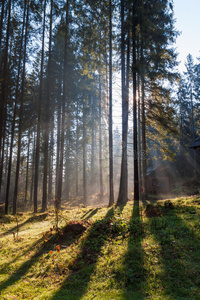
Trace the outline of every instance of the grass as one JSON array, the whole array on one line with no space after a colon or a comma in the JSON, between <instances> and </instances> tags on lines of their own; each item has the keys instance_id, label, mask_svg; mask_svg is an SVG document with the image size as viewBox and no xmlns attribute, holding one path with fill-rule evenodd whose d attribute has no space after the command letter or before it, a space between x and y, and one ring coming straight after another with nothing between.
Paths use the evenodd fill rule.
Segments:
<instances>
[{"instance_id":1,"label":"grass","mask_svg":"<svg viewBox=\"0 0 200 300\"><path fill-rule=\"evenodd\" d=\"M47 213L39 214L25 213L16 217L12 216L0 216L0 299L50 299L54 300L103 299L115 300L122 299L200 299L200 197L195 196L186 198L174 199L169 202L159 201L146 212L142 204L134 203L130 200L125 207L77 207L73 208L64 207L59 217L59 230L54 229L55 215L52 208Z\"/></svg>"}]
</instances>

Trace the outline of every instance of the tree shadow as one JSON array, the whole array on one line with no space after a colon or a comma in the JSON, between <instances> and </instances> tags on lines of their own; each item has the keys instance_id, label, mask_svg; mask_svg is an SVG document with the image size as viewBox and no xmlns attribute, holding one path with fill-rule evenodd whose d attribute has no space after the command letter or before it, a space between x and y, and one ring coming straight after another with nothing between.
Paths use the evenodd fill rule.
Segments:
<instances>
[{"instance_id":1,"label":"tree shadow","mask_svg":"<svg viewBox=\"0 0 200 300\"><path fill-rule=\"evenodd\" d=\"M110 232L110 225L112 218L114 215L114 210L112 207L107 213L104 219L96 221L92 226L89 232L82 245L81 251L74 260L68 266L71 272L66 278L63 284L59 290L55 292L51 299L53 300L62 299L81 299L84 294L86 290L92 274L94 273L95 267L103 246ZM70 291L72 286L75 292ZM76 289L73 287L78 287Z\"/></svg>"},{"instance_id":2,"label":"tree shadow","mask_svg":"<svg viewBox=\"0 0 200 300\"><path fill-rule=\"evenodd\" d=\"M145 207L148 203L149 201L147 196L145 197L142 196L141 199L142 205Z\"/></svg>"},{"instance_id":3,"label":"tree shadow","mask_svg":"<svg viewBox=\"0 0 200 300\"><path fill-rule=\"evenodd\" d=\"M118 207L120 211L120 215L123 211L124 209L124 207L128 204L126 203L123 204L115 206Z\"/></svg>"},{"instance_id":4,"label":"tree shadow","mask_svg":"<svg viewBox=\"0 0 200 300\"><path fill-rule=\"evenodd\" d=\"M180 208L175 208L173 212L168 210L164 212L163 216L149 219L149 224L150 232L154 237L160 246L160 261L163 266L163 271L158 275L162 285L163 292L171 299L200 299L200 281L199 277L200 273L199 257L200 249L199 237L195 229L189 228L183 219L177 215L178 209ZM195 207L190 207L191 210L195 211ZM196 214L198 216L197 211Z\"/></svg>"},{"instance_id":5,"label":"tree shadow","mask_svg":"<svg viewBox=\"0 0 200 300\"><path fill-rule=\"evenodd\" d=\"M53 249L56 244L60 243L64 240L66 241L65 246L68 246L74 243L80 236L80 234L71 234L67 231L65 235L65 229L64 227L63 232L59 231L53 234L50 230L46 235L46 237L40 238L34 245L39 244L38 249L31 257L31 258L23 263L22 264L7 280L0 284L0 292L7 288L8 287L13 285L21 279L28 271L39 259L41 256ZM27 252L31 250L33 246L28 249ZM15 261L14 259L13 262Z\"/></svg>"},{"instance_id":6,"label":"tree shadow","mask_svg":"<svg viewBox=\"0 0 200 300\"><path fill-rule=\"evenodd\" d=\"M48 213L44 213L39 215L33 216L29 218L25 221L13 227L7 231L1 234L1 236L7 236L7 235L17 231L24 226L29 223L38 222L44 221L47 217L48 215Z\"/></svg>"},{"instance_id":7,"label":"tree shadow","mask_svg":"<svg viewBox=\"0 0 200 300\"><path fill-rule=\"evenodd\" d=\"M92 209L85 213L81 218L82 219L86 219L87 220L93 216L98 212L99 208L95 208L97 209Z\"/></svg>"},{"instance_id":8,"label":"tree shadow","mask_svg":"<svg viewBox=\"0 0 200 300\"><path fill-rule=\"evenodd\" d=\"M141 199L141 200L143 207L146 207L147 204L156 204L159 200L163 200L162 199L149 197L148 197Z\"/></svg>"},{"instance_id":9,"label":"tree shadow","mask_svg":"<svg viewBox=\"0 0 200 300\"><path fill-rule=\"evenodd\" d=\"M144 259L144 254L142 246L143 232L144 232L143 228L143 224L140 211L139 201L134 201L133 209L132 214L130 221L130 234L128 244L128 248L124 258L123 264L123 268L120 273L115 274L116 279L124 290L123 299L144 299L143 291L144 291L145 278Z\"/></svg>"},{"instance_id":10,"label":"tree shadow","mask_svg":"<svg viewBox=\"0 0 200 300\"><path fill-rule=\"evenodd\" d=\"M21 253L15 257L15 258L10 261L3 264L0 269L0 273L4 273L10 265L14 263L21 257L26 255L31 251L39 244L42 242L43 238L41 238L38 240L29 247L22 253Z\"/></svg>"}]
</instances>

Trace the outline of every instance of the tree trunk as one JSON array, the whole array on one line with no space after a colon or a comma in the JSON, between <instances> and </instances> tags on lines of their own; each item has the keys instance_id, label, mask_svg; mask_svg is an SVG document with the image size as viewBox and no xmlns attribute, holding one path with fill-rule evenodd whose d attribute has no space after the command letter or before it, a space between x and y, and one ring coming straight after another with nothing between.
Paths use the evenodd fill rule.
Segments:
<instances>
[{"instance_id":1,"label":"tree trunk","mask_svg":"<svg viewBox=\"0 0 200 300\"><path fill-rule=\"evenodd\" d=\"M1 92L0 111L0 193L1 191L2 180L3 174L4 152L4 147L3 147L5 136L6 125L7 111L7 83L8 77L7 79L8 73L8 51L9 45L11 16L11 0L9 0L8 5L8 14L7 23L6 40L5 51L3 69L3 73L2 88Z\"/></svg>"},{"instance_id":2,"label":"tree trunk","mask_svg":"<svg viewBox=\"0 0 200 300\"><path fill-rule=\"evenodd\" d=\"M49 55L48 59L47 78L47 94L45 106L45 117L44 144L44 160L43 179L43 188L42 207L42 211L44 212L47 208L47 181L48 175L47 177L48 169L48 157L49 153L48 149L49 145L49 135L50 115L49 117L50 111L50 103L51 83L51 77L50 79L51 71L51 57L52 37L52 20L53 4L53 0L51 0L50 20L49 37Z\"/></svg>"},{"instance_id":3,"label":"tree trunk","mask_svg":"<svg viewBox=\"0 0 200 300\"><path fill-rule=\"evenodd\" d=\"M102 120L102 116L101 101L102 94L101 87L101 76L100 74L99 81L99 174L100 178L99 176L100 183L99 181L100 187L100 203L102 203L103 195L103 180L102 163L102 123L101 125Z\"/></svg>"},{"instance_id":4,"label":"tree trunk","mask_svg":"<svg viewBox=\"0 0 200 300\"><path fill-rule=\"evenodd\" d=\"M76 190L76 196L78 196L79 192L79 186L78 182L79 176L78 177L79 171L78 173L79 165L79 125L78 121L79 109L78 101L77 100L77 104L76 119L76 154L75 169L76 169L75 172Z\"/></svg>"},{"instance_id":5,"label":"tree trunk","mask_svg":"<svg viewBox=\"0 0 200 300\"><path fill-rule=\"evenodd\" d=\"M41 122L41 111L42 103L43 83L43 77L44 57L44 50L45 34L45 30L46 10L46 0L44 0L43 22L42 44L41 62L40 67L40 83L39 92L38 107L38 111L37 130L36 146L35 157L35 170L34 189L34 212L37 213L38 207L38 200L37 202L38 196L38 185L39 171L39 167L40 147L40 142Z\"/></svg>"},{"instance_id":6,"label":"tree trunk","mask_svg":"<svg viewBox=\"0 0 200 300\"><path fill-rule=\"evenodd\" d=\"M49 174L48 191L48 202L51 203L53 196L53 156L54 150L53 152L54 146L54 120L52 117L51 124L51 131L50 144L49 161Z\"/></svg>"},{"instance_id":7,"label":"tree trunk","mask_svg":"<svg viewBox=\"0 0 200 300\"><path fill-rule=\"evenodd\" d=\"M87 178L86 167L87 163L86 154L86 120L85 103L85 99L83 99L83 200L84 204L87 204Z\"/></svg>"},{"instance_id":8,"label":"tree trunk","mask_svg":"<svg viewBox=\"0 0 200 300\"><path fill-rule=\"evenodd\" d=\"M91 184L90 192L92 195L95 191L96 186L95 173L95 124L96 123L92 122L91 135L91 169L90 186ZM93 97L92 100L92 120L95 120L95 97Z\"/></svg>"},{"instance_id":9,"label":"tree trunk","mask_svg":"<svg viewBox=\"0 0 200 300\"><path fill-rule=\"evenodd\" d=\"M67 81L67 64L68 44L68 36L69 16L69 0L67 0L66 7L66 27L65 34L64 53L64 61L63 80L63 93L62 112L62 118L61 135L60 154L60 158L58 176L58 182L56 199L55 204L57 210L60 207L61 203L62 195L63 175L63 170L64 150L64 142L65 122L65 108L67 92L67 85L66 87Z\"/></svg>"},{"instance_id":10,"label":"tree trunk","mask_svg":"<svg viewBox=\"0 0 200 300\"><path fill-rule=\"evenodd\" d=\"M31 139L30 128L29 130L28 145L27 153L27 157L26 172L26 177L25 192L25 200L24 200L27 205L27 195L28 191L29 177L29 161L30 149L30 145Z\"/></svg>"},{"instance_id":11,"label":"tree trunk","mask_svg":"<svg viewBox=\"0 0 200 300\"><path fill-rule=\"evenodd\" d=\"M62 117L61 134L60 151L59 159L59 163L58 178L57 193L56 198L55 205L57 209L59 208L61 204L62 194L63 176L63 169L64 151L64 137L65 113L65 102L63 98L62 111Z\"/></svg>"},{"instance_id":12,"label":"tree trunk","mask_svg":"<svg viewBox=\"0 0 200 300\"><path fill-rule=\"evenodd\" d=\"M139 185L138 166L138 156L137 129L137 107L136 96L137 86L136 73L137 75L136 68L136 28L134 23L133 25L132 37L133 41L133 66L132 70L133 70L132 74L133 78L133 135L134 143L133 147L134 159L134 200L139 200ZM134 16L134 11L133 14Z\"/></svg>"},{"instance_id":13,"label":"tree trunk","mask_svg":"<svg viewBox=\"0 0 200 300\"><path fill-rule=\"evenodd\" d=\"M141 181L141 172L142 168L141 157L141 82L140 77L138 72L136 77L138 90L137 94L138 98L138 106L137 115L138 133L138 176L139 184ZM139 188L139 199L141 194ZM138 51L139 53L139 48Z\"/></svg>"},{"instance_id":14,"label":"tree trunk","mask_svg":"<svg viewBox=\"0 0 200 300\"><path fill-rule=\"evenodd\" d=\"M70 119L69 104L67 104L67 127L66 132L67 130L66 137L67 144L66 147L66 165L65 182L65 196L67 201L69 201L70 185L70 171L71 173L70 166L70 148L71 144L70 137Z\"/></svg>"},{"instance_id":15,"label":"tree trunk","mask_svg":"<svg viewBox=\"0 0 200 300\"><path fill-rule=\"evenodd\" d=\"M13 200L13 214L16 214L17 210L17 204L18 188L20 165L21 152L22 132L23 112L24 93L25 85L25 74L26 68L25 70L26 60L26 56L27 40L28 34L29 14L29 0L28 1L28 3L25 2L26 5L27 3L26 20L26 26L24 44L24 49L23 66L22 77L21 92L20 107L19 118L18 145L17 160L16 171L15 180L15 184Z\"/></svg>"},{"instance_id":16,"label":"tree trunk","mask_svg":"<svg viewBox=\"0 0 200 300\"><path fill-rule=\"evenodd\" d=\"M142 21L144 17L143 14L144 9L143 4L143 0L142 3L141 12L140 23L141 33L140 37L141 41L140 56L140 61L141 69L140 67L141 74L140 72L141 86L141 111L142 125L141 123L142 131L142 149L141 153L142 167L142 197L144 201L147 197L147 158L146 139L146 121L145 102L145 71L144 50L144 49L143 26Z\"/></svg>"},{"instance_id":17,"label":"tree trunk","mask_svg":"<svg viewBox=\"0 0 200 300\"><path fill-rule=\"evenodd\" d=\"M3 24L4 13L5 1L6 0L2 0L1 14L0 27L0 60L1 62L2 52L1 54L2 50L1 46L2 38Z\"/></svg>"},{"instance_id":18,"label":"tree trunk","mask_svg":"<svg viewBox=\"0 0 200 300\"><path fill-rule=\"evenodd\" d=\"M10 185L11 174L12 160L13 149L14 137L15 126L16 120L17 106L19 94L19 82L21 69L22 55L22 49L23 45L24 33L26 13L26 4L24 8L23 22L21 38L20 45L20 49L18 67L17 79L16 83L15 100L13 115L12 123L11 136L10 146L9 157L8 165L7 180L6 188L5 207L5 214L8 214L9 197Z\"/></svg>"},{"instance_id":19,"label":"tree trunk","mask_svg":"<svg viewBox=\"0 0 200 300\"><path fill-rule=\"evenodd\" d=\"M8 166L9 156L9 141L7 137L7 142L5 141L6 148L6 152L4 149L5 155L4 153L5 159L4 157L5 161L5 165ZM4 173L4 177L3 179L5 183L6 183L8 175L8 170L6 167ZM5 199L6 195L6 190L7 186L8 185L4 184L3 195L3 199ZM1 198L1 194L0 196Z\"/></svg>"},{"instance_id":20,"label":"tree trunk","mask_svg":"<svg viewBox=\"0 0 200 300\"><path fill-rule=\"evenodd\" d=\"M109 0L109 206L112 206L114 203L114 196L113 177L113 128L112 109L112 0Z\"/></svg>"},{"instance_id":21,"label":"tree trunk","mask_svg":"<svg viewBox=\"0 0 200 300\"><path fill-rule=\"evenodd\" d=\"M60 143L61 137L60 139L61 133L61 104L59 100L58 104L58 108L57 123L57 148L56 152L57 150L56 165L56 171L55 188L55 199L57 196L57 192L59 176L59 170L60 154Z\"/></svg>"},{"instance_id":22,"label":"tree trunk","mask_svg":"<svg viewBox=\"0 0 200 300\"><path fill-rule=\"evenodd\" d=\"M32 205L33 201L33 196L34 180L35 176L34 172L35 160L35 156L36 142L36 138L35 131L34 129L33 136L34 134L33 138L32 155L32 160L31 175L32 173L31 177L31 181L30 194L30 202L29 200L30 207Z\"/></svg>"},{"instance_id":23,"label":"tree trunk","mask_svg":"<svg viewBox=\"0 0 200 300\"><path fill-rule=\"evenodd\" d=\"M141 86L142 98L141 96L142 104L142 173L143 191L143 197L144 199L147 198L147 164L146 159L147 155L146 142L146 125L145 106L145 91L144 74L144 70L143 51L143 47L142 45L141 52L141 59L142 57L141 63L142 67L141 80Z\"/></svg>"},{"instance_id":24,"label":"tree trunk","mask_svg":"<svg viewBox=\"0 0 200 300\"><path fill-rule=\"evenodd\" d=\"M117 203L119 205L125 204L127 202L128 198L128 180L127 159L127 142L128 120L128 105L126 93L125 78L125 34L124 13L124 0L121 0L121 65L122 65L121 69L122 99L122 150L121 169L121 173L120 182L119 193Z\"/></svg>"}]
</instances>

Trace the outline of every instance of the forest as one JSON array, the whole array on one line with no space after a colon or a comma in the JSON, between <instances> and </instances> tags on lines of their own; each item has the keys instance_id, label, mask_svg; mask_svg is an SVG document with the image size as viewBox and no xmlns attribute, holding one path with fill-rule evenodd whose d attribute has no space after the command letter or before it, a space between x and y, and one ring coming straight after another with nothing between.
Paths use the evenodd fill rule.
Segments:
<instances>
[{"instance_id":1,"label":"forest","mask_svg":"<svg viewBox=\"0 0 200 300\"><path fill-rule=\"evenodd\" d=\"M5 214L28 210L45 212L48 206L54 204L59 207L63 202L87 205L106 204L111 206L115 203L120 205L127 203L128 199L148 199L147 173L159 166L166 168L173 178L185 179L197 176L199 159L198 150L193 150L188 147L199 135L199 125L200 63L195 64L192 56L188 54L185 62L186 70L182 75L178 70L178 54L175 47L176 37L180 34L176 29L173 8L173 2L168 0L108 0L97 1L85 0L72 1L68 0L33 0L2 0L0 6L0 170L0 199L5 205Z\"/></svg>"},{"instance_id":2,"label":"forest","mask_svg":"<svg viewBox=\"0 0 200 300\"><path fill-rule=\"evenodd\" d=\"M143 300L148 299L171 300L200 299L200 182L199 177L200 157L199 153L200 143L200 60L190 54L185 58L185 71L180 71L176 40L181 33L176 29L173 0L75 0L0 0L0 7L0 298L18 300L26 299L35 300Z\"/></svg>"}]
</instances>

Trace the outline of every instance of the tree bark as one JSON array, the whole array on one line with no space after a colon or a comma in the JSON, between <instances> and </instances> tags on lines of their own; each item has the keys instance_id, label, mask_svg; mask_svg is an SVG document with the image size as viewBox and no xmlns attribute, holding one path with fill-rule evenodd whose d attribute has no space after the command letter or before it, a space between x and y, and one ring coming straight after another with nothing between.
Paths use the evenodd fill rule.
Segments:
<instances>
[{"instance_id":1,"label":"tree bark","mask_svg":"<svg viewBox=\"0 0 200 300\"><path fill-rule=\"evenodd\" d=\"M126 93L125 76L125 32L124 11L124 0L121 0L121 65L122 65L121 69L122 99L122 153L121 166L121 170L120 185L118 198L117 203L119 205L125 204L128 200L128 179L127 158L127 142L128 120L128 105Z\"/></svg>"},{"instance_id":2,"label":"tree bark","mask_svg":"<svg viewBox=\"0 0 200 300\"><path fill-rule=\"evenodd\" d=\"M70 117L69 104L67 104L67 109L66 107L67 113L67 118L66 141L67 141L66 146L66 163L65 182L65 196L67 201L69 201L70 185L70 172L71 174L70 165L70 149L71 145L70 128Z\"/></svg>"},{"instance_id":3,"label":"tree bark","mask_svg":"<svg viewBox=\"0 0 200 300\"><path fill-rule=\"evenodd\" d=\"M137 115L138 133L138 172L139 184L141 181L141 172L142 168L141 157L141 124L141 84L140 75L138 71L136 78L137 82L137 90L138 104ZM140 191L139 189L139 193L140 195ZM139 58L138 56L137 59ZM139 49L138 50L139 52Z\"/></svg>"},{"instance_id":4,"label":"tree bark","mask_svg":"<svg viewBox=\"0 0 200 300\"><path fill-rule=\"evenodd\" d=\"M17 106L19 95L19 84L21 68L22 56L23 41L24 37L24 33L26 14L26 3L25 3L23 19L22 31L20 45L20 49L18 67L17 79L16 83L15 100L13 115L12 123L11 136L10 146L9 157L8 166L7 179L6 188L5 207L5 214L8 214L9 196L10 186L11 174L12 160L13 148L14 138L14 134L16 122Z\"/></svg>"},{"instance_id":5,"label":"tree bark","mask_svg":"<svg viewBox=\"0 0 200 300\"><path fill-rule=\"evenodd\" d=\"M26 16L26 25L24 43L24 47L23 66L22 77L21 92L20 107L19 118L19 122L18 141L18 145L17 160L16 171L15 180L15 184L13 200L13 214L16 214L17 210L17 206L18 188L19 177L20 165L21 152L22 132L23 112L24 95L25 83L25 74L26 68L25 70L26 60L26 56L27 40L28 34L29 14L29 0L26 2L25 0L25 4L27 4Z\"/></svg>"},{"instance_id":6,"label":"tree bark","mask_svg":"<svg viewBox=\"0 0 200 300\"><path fill-rule=\"evenodd\" d=\"M146 142L146 125L145 106L145 87L144 70L144 66L143 47L143 43L142 41L141 48L141 69L142 67L141 76L141 90L142 94L141 96L142 104L141 102L142 108L141 106L142 114L142 173L143 191L143 197L144 199L147 198L147 173L147 164L146 159L147 155Z\"/></svg>"},{"instance_id":7,"label":"tree bark","mask_svg":"<svg viewBox=\"0 0 200 300\"><path fill-rule=\"evenodd\" d=\"M103 196L103 179L102 162L102 116L101 99L102 95L101 86L101 76L100 74L99 81L99 173L100 195L100 203L102 202Z\"/></svg>"},{"instance_id":8,"label":"tree bark","mask_svg":"<svg viewBox=\"0 0 200 300\"><path fill-rule=\"evenodd\" d=\"M58 104L57 117L57 141L56 158L56 171L55 188L55 198L57 197L57 193L59 177L59 170L60 154L60 143L61 137L60 139L61 133L61 104L59 100Z\"/></svg>"},{"instance_id":9,"label":"tree bark","mask_svg":"<svg viewBox=\"0 0 200 300\"><path fill-rule=\"evenodd\" d=\"M50 144L49 161L49 174L48 191L48 202L51 203L53 196L53 164L54 142L54 119L52 116L51 125L51 131Z\"/></svg>"},{"instance_id":10,"label":"tree bark","mask_svg":"<svg viewBox=\"0 0 200 300\"><path fill-rule=\"evenodd\" d=\"M30 200L29 202L30 206L32 205L33 201L33 196L34 180L35 176L34 171L35 161L35 157L36 141L36 137L35 130L34 128L33 137L32 156L32 160L31 175L31 179L30 194Z\"/></svg>"},{"instance_id":11,"label":"tree bark","mask_svg":"<svg viewBox=\"0 0 200 300\"><path fill-rule=\"evenodd\" d=\"M78 171L79 167L79 124L78 120L79 110L79 105L77 100L76 116L76 154L75 169L76 169L75 173L76 187L75 186L76 190L76 196L78 196L79 192L79 178L78 173L79 175Z\"/></svg>"},{"instance_id":12,"label":"tree bark","mask_svg":"<svg viewBox=\"0 0 200 300\"><path fill-rule=\"evenodd\" d=\"M41 110L42 104L43 84L43 77L44 57L44 50L45 34L46 6L46 0L44 0L44 5L43 20L43 24L42 43L42 51L41 55L40 72L40 83L39 92L38 107L38 111L37 130L36 146L35 157L35 170L34 189L34 212L37 213L38 207L38 189L39 171L39 167L40 147L40 143L41 123Z\"/></svg>"},{"instance_id":13,"label":"tree bark","mask_svg":"<svg viewBox=\"0 0 200 300\"><path fill-rule=\"evenodd\" d=\"M2 180L3 174L4 152L5 129L6 129L7 108L7 92L8 68L8 51L9 45L11 16L11 0L9 0L8 5L8 14L7 23L6 38L5 51L3 69L3 77L1 94L0 109L0 193L1 191Z\"/></svg>"},{"instance_id":14,"label":"tree bark","mask_svg":"<svg viewBox=\"0 0 200 300\"><path fill-rule=\"evenodd\" d=\"M114 203L114 196L113 177L113 131L112 104L112 0L109 0L109 206L112 206Z\"/></svg>"},{"instance_id":15,"label":"tree bark","mask_svg":"<svg viewBox=\"0 0 200 300\"><path fill-rule=\"evenodd\" d=\"M67 93L67 85L66 87L67 81L67 64L68 44L68 36L69 16L69 0L67 0L66 7L66 27L65 34L64 53L64 61L63 80L63 92L62 111L62 116L61 135L60 154L60 158L58 176L58 180L57 193L55 203L56 209L60 208L62 196L63 174L63 170L64 150L64 141L65 121L65 108Z\"/></svg>"},{"instance_id":16,"label":"tree bark","mask_svg":"<svg viewBox=\"0 0 200 300\"><path fill-rule=\"evenodd\" d=\"M92 122L91 135L91 173L90 183L91 185L90 192L92 195L95 191L96 186L95 173L95 123L94 121ZM93 97L92 100L92 120L96 120L95 119L95 97Z\"/></svg>"},{"instance_id":17,"label":"tree bark","mask_svg":"<svg viewBox=\"0 0 200 300\"><path fill-rule=\"evenodd\" d=\"M85 105L86 107L85 99L83 99L83 203L86 204L87 204L87 178L86 167L87 163L86 154L86 118Z\"/></svg>"},{"instance_id":18,"label":"tree bark","mask_svg":"<svg viewBox=\"0 0 200 300\"><path fill-rule=\"evenodd\" d=\"M26 171L26 177L25 192L25 203L27 203L27 195L28 191L29 177L29 162L30 164L29 158L30 152L30 148L31 136L30 131L29 129L28 143L27 156Z\"/></svg>"},{"instance_id":19,"label":"tree bark","mask_svg":"<svg viewBox=\"0 0 200 300\"><path fill-rule=\"evenodd\" d=\"M1 51L2 52L1 44L2 42L2 38L3 24L4 12L5 4L5 0L2 0L1 14L0 27L0 61L2 56L2 55Z\"/></svg>"},{"instance_id":20,"label":"tree bark","mask_svg":"<svg viewBox=\"0 0 200 300\"><path fill-rule=\"evenodd\" d=\"M53 4L53 0L51 0L50 18L49 37L49 55L48 59L47 78L47 94L45 106L45 118L44 145L44 159L43 180L43 187L42 208L43 213L47 208L47 183L48 175L47 177L48 169L48 157L49 153L48 149L49 145L49 135L50 115L50 104L51 84L51 77L50 79L51 73L51 60L52 52L51 54L52 40L52 22Z\"/></svg>"},{"instance_id":21,"label":"tree bark","mask_svg":"<svg viewBox=\"0 0 200 300\"><path fill-rule=\"evenodd\" d=\"M63 169L64 151L64 137L65 113L65 102L63 98L62 109L62 115L61 132L60 150L59 161L58 179L57 189L57 193L56 198L55 205L57 209L60 207L61 203L62 195L63 177Z\"/></svg>"},{"instance_id":22,"label":"tree bark","mask_svg":"<svg viewBox=\"0 0 200 300\"><path fill-rule=\"evenodd\" d=\"M134 23L133 24L132 37L133 41L133 45L132 49L133 53L133 65L132 69L133 83L133 136L134 142L133 146L134 160L134 200L139 200L139 185L138 166L138 145L137 140L138 142L137 131L137 102L136 95L137 87L137 83L136 76L137 78L136 63L136 27ZM133 12L133 17L134 15L134 10Z\"/></svg>"}]
</instances>

